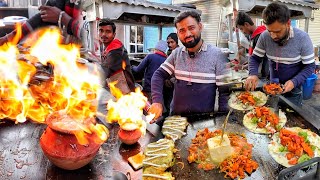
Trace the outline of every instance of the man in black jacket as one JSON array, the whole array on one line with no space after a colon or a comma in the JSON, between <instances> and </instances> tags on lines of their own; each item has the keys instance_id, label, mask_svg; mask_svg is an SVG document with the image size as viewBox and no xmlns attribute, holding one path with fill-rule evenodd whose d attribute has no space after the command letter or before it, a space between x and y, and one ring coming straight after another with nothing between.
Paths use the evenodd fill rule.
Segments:
<instances>
[{"instance_id":1,"label":"man in black jacket","mask_svg":"<svg viewBox=\"0 0 320 180\"><path fill-rule=\"evenodd\" d=\"M115 24L111 21L107 19L104 19L99 22L99 39L102 44L101 55L101 61L102 67L104 71L107 82L108 83L116 81L119 82L115 85L122 91L123 95L134 91L135 87L134 82L134 78L131 71L130 61L129 60L127 51L121 41L115 38L116 32L116 28Z\"/></svg>"},{"instance_id":2,"label":"man in black jacket","mask_svg":"<svg viewBox=\"0 0 320 180\"><path fill-rule=\"evenodd\" d=\"M263 26L258 26L258 27L254 24L252 20L248 14L244 12L239 12L237 16L236 23L235 21L237 28L239 28L245 35L249 35L250 39L249 54L251 56L259 38L261 33L265 31L267 27ZM268 58L265 56L263 60L262 66L261 69L261 78L267 78L269 74L269 69Z\"/></svg>"}]
</instances>

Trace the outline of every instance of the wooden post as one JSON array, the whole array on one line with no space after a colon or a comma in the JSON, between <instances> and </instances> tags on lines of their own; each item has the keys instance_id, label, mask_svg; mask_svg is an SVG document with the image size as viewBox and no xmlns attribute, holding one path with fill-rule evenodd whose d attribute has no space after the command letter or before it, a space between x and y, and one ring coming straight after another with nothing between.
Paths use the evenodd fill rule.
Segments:
<instances>
[{"instance_id":1,"label":"wooden post","mask_svg":"<svg viewBox=\"0 0 320 180\"><path fill-rule=\"evenodd\" d=\"M163 39L162 38L162 31L163 25L159 25L158 27L159 31L159 40Z\"/></svg>"},{"instance_id":2,"label":"wooden post","mask_svg":"<svg viewBox=\"0 0 320 180\"><path fill-rule=\"evenodd\" d=\"M310 18L305 18L305 25L304 30L307 34L308 33L309 25Z\"/></svg>"}]
</instances>

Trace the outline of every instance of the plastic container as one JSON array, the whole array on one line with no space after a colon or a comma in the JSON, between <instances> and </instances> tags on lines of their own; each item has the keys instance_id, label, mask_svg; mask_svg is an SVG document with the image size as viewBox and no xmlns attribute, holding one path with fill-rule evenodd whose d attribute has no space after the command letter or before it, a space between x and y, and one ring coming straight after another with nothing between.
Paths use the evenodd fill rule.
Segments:
<instances>
[{"instance_id":1,"label":"plastic container","mask_svg":"<svg viewBox=\"0 0 320 180\"><path fill-rule=\"evenodd\" d=\"M315 82L317 79L318 78L316 74L312 74L311 76L307 78L303 85L303 99L306 100L311 98L312 97L312 93L314 88Z\"/></svg>"}]
</instances>

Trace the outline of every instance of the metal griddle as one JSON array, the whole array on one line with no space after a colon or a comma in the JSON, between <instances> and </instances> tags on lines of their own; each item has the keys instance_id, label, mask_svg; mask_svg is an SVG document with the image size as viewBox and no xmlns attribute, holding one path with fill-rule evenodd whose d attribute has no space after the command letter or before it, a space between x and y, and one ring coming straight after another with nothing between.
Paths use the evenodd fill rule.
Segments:
<instances>
[{"instance_id":1,"label":"metal griddle","mask_svg":"<svg viewBox=\"0 0 320 180\"><path fill-rule=\"evenodd\" d=\"M207 127L210 130L221 129L226 114L222 115L214 115L213 117L201 118L203 117L197 118L196 116L188 118L190 124L187 128L187 135L183 136L182 139L176 141L175 147L180 150L176 155L176 162L183 162L185 167L181 170L181 164L176 164L170 169L173 173L173 176L178 180L192 179L209 180L219 180L224 179L225 173L219 173L219 170L204 171L197 168L198 164L194 163L189 164L187 161L188 154L188 149L191 143L191 139L193 139L198 131ZM286 168L275 161L268 152L268 143L271 141L268 135L255 134L247 130L242 123L242 118L245 113L235 112L230 115L228 126L226 128L226 132L243 133L246 135L248 142L254 145L252 154L254 160L258 162L259 168L249 176L244 179L265 180L273 180L277 179L280 172L281 171ZM286 108L292 109L287 104L280 100L279 106L286 114L288 119L286 127L293 127L297 126L303 128L307 128L314 132L319 133L316 128L303 118L296 112L287 112Z\"/></svg>"}]
</instances>

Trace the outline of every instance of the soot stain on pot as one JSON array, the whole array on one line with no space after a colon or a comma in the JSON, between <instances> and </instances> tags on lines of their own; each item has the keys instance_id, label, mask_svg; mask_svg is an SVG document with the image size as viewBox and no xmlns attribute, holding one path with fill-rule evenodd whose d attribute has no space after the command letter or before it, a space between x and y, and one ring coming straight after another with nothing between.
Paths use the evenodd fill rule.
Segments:
<instances>
[{"instance_id":1,"label":"soot stain on pot","mask_svg":"<svg viewBox=\"0 0 320 180\"><path fill-rule=\"evenodd\" d=\"M128 158L137 154L140 153L141 149L141 147L140 143L136 143L132 145L127 145L123 143L122 143L119 148L119 153L124 160L127 161Z\"/></svg>"}]
</instances>

